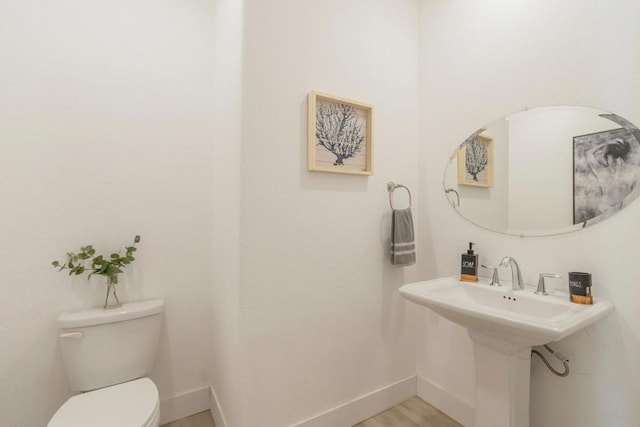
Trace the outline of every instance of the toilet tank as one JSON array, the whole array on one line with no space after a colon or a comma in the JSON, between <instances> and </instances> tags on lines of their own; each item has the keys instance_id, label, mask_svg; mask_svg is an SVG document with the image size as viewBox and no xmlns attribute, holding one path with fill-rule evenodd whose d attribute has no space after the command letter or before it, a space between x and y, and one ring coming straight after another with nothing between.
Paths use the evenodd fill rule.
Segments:
<instances>
[{"instance_id":1,"label":"toilet tank","mask_svg":"<svg viewBox=\"0 0 640 427\"><path fill-rule=\"evenodd\" d=\"M120 308L106 310L99 308L76 312L62 313L57 319L60 343L64 365L71 388L77 391L87 391L105 387L146 376L152 369L155 362L164 302L160 300L145 301L123 304Z\"/></svg>"}]
</instances>

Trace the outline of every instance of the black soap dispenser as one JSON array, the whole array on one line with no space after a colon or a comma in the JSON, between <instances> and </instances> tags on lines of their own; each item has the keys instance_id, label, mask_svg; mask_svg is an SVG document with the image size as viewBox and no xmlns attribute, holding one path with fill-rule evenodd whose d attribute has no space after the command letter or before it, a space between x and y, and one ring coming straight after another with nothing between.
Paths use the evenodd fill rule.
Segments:
<instances>
[{"instance_id":1,"label":"black soap dispenser","mask_svg":"<svg viewBox=\"0 0 640 427\"><path fill-rule=\"evenodd\" d=\"M473 248L474 243L469 241L469 248L466 253L467 254L462 254L461 261L461 275L460 280L470 282L478 282L478 255L474 253Z\"/></svg>"}]
</instances>

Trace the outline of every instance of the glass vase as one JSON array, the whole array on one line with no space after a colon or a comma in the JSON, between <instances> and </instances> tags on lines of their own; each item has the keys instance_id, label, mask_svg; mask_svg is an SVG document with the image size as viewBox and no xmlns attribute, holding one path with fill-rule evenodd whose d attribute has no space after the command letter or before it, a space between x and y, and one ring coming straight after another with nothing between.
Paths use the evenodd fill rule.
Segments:
<instances>
[{"instance_id":1,"label":"glass vase","mask_svg":"<svg viewBox=\"0 0 640 427\"><path fill-rule=\"evenodd\" d=\"M107 277L107 291L104 304L103 309L113 309L121 307L122 305L117 297L116 286L118 282L117 275L111 275ZM115 302L110 304L109 299L110 295L113 295Z\"/></svg>"}]
</instances>

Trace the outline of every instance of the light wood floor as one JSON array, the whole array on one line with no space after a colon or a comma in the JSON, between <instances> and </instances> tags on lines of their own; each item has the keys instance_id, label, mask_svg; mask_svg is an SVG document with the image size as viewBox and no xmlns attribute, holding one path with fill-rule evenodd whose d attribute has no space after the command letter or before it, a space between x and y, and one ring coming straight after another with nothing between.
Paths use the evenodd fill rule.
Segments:
<instances>
[{"instance_id":1,"label":"light wood floor","mask_svg":"<svg viewBox=\"0 0 640 427\"><path fill-rule=\"evenodd\" d=\"M160 427L215 427L210 411L206 411L178 420L165 424Z\"/></svg>"},{"instance_id":2,"label":"light wood floor","mask_svg":"<svg viewBox=\"0 0 640 427\"><path fill-rule=\"evenodd\" d=\"M392 408L358 424L353 427L461 427L463 426L418 397L414 397Z\"/></svg>"},{"instance_id":3,"label":"light wood floor","mask_svg":"<svg viewBox=\"0 0 640 427\"><path fill-rule=\"evenodd\" d=\"M462 427L462 426L429 404L417 397L415 397L356 425L353 427ZM161 427L215 427L213 420L209 411L205 411L164 425Z\"/></svg>"}]
</instances>

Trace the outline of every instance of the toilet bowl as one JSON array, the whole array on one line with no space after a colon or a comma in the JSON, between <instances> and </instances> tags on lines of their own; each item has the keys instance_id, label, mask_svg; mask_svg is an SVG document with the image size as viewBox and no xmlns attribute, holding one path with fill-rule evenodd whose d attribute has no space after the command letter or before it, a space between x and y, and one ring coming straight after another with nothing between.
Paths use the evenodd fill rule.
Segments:
<instances>
[{"instance_id":1,"label":"toilet bowl","mask_svg":"<svg viewBox=\"0 0 640 427\"><path fill-rule=\"evenodd\" d=\"M73 396L62 405L48 423L48 427L159 427L159 404L158 391L154 383L148 378L140 379Z\"/></svg>"},{"instance_id":2,"label":"toilet bowl","mask_svg":"<svg viewBox=\"0 0 640 427\"><path fill-rule=\"evenodd\" d=\"M82 393L69 398L52 417L47 427L158 427L160 415L158 388L148 376L154 365L164 304L161 299L125 304L114 310L95 309L61 314L57 319L62 357L70 386L74 390Z\"/></svg>"}]
</instances>

